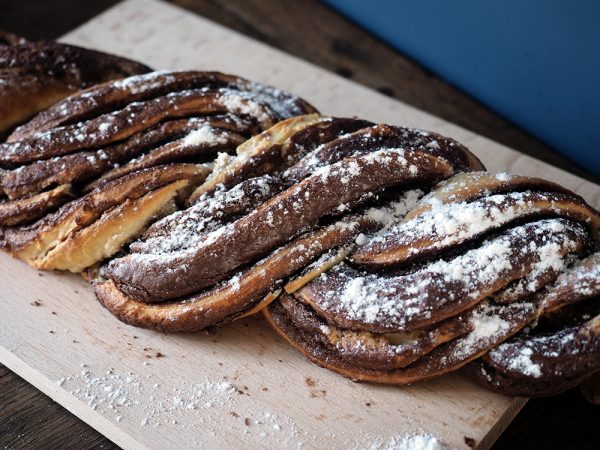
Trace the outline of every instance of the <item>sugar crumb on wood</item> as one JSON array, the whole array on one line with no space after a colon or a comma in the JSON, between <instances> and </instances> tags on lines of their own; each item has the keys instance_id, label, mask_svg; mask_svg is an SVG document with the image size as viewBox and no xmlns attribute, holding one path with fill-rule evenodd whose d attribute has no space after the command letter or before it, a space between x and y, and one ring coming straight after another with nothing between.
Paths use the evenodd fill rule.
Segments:
<instances>
[{"instance_id":1,"label":"sugar crumb on wood","mask_svg":"<svg viewBox=\"0 0 600 450\"><path fill-rule=\"evenodd\" d=\"M346 437L339 441L340 437L328 432L319 433L302 430L291 417L284 414L267 411L253 400L242 394L250 388L244 385L240 387L227 380L219 381L206 377L192 381L180 377L171 379L168 384L162 383L149 371L118 373L114 368L99 370L85 363L81 363L79 372L59 377L56 384L84 402L93 410L120 424L151 429L168 430L181 434L182 439L192 439L200 433L216 437L224 431L230 434L238 432L253 439L272 441L283 448L317 447L334 438L348 448L356 447L356 442ZM360 448L383 448L371 446L373 442L387 442L390 438L383 435L374 437L362 435ZM241 430L235 425L238 419L243 420L244 426ZM322 415L318 420L325 420L326 416ZM261 391L269 392L265 386Z\"/></svg>"}]
</instances>

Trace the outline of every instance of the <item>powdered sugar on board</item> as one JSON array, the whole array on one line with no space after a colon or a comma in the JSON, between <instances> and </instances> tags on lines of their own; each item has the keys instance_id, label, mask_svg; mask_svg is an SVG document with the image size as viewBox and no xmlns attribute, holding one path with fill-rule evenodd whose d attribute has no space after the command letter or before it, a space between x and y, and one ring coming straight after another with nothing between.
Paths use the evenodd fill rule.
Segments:
<instances>
[{"instance_id":1,"label":"powdered sugar on board","mask_svg":"<svg viewBox=\"0 0 600 450\"><path fill-rule=\"evenodd\" d=\"M200 437L206 433L213 435L224 426L221 414L227 414L240 424L226 431L243 438L253 435L263 441L276 443L279 448L318 448L324 436L304 430L288 415L264 410L253 401L251 394L251 389L238 381L225 379L215 380L205 376L198 376L191 382L183 377L174 375L168 384L164 384L152 371L146 369L122 374L112 369L102 372L82 362L80 371L60 378L55 382L58 386L87 404L89 408L106 416L115 422L131 424L143 429L167 429L190 432L190 440L185 446L203 448L205 443ZM343 436L327 432L327 438L340 439L340 448L373 449L387 449L444 450L448 448L437 438L427 433L410 433L399 435L384 433L380 435L362 434L358 442L350 440ZM309 385L318 383L311 379Z\"/></svg>"},{"instance_id":2,"label":"powdered sugar on board","mask_svg":"<svg viewBox=\"0 0 600 450\"><path fill-rule=\"evenodd\" d=\"M365 450L451 450L444 443L437 438L429 434L424 434L416 433L390 437L388 440L375 439Z\"/></svg>"},{"instance_id":3,"label":"powdered sugar on board","mask_svg":"<svg viewBox=\"0 0 600 450\"><path fill-rule=\"evenodd\" d=\"M460 432L449 426L432 425L424 414L413 412L429 408L443 408L448 390L441 388L449 383L461 392L463 402L471 397L474 404L497 408L491 400L497 397L456 376L443 381L401 388L356 384L307 361L280 339L257 317L234 322L212 334L188 334L166 335L123 325L95 301L88 285L76 276L46 273L39 277L29 268L0 254L11 264L12 272L0 272L3 289L2 317L20 315L24 320L6 322L0 331L2 346L13 350L12 355L48 374L50 389L45 391L99 429L118 444L127 448L143 445L166 448L213 448L221 446L263 446L273 448L371 448L376 442L380 447L413 430L422 430L460 448L463 435L480 437L476 430L485 418L478 412L463 410L456 415L461 424ZM411 405L409 416L400 411L392 419L389 412L405 404ZM40 300L29 306L29 295L34 295ZM29 281L29 292L23 293L24 279ZM27 331L28 339L20 338Z\"/></svg>"},{"instance_id":4,"label":"powdered sugar on board","mask_svg":"<svg viewBox=\"0 0 600 450\"><path fill-rule=\"evenodd\" d=\"M228 431L242 435L257 434L262 438L278 433L285 442L286 447L302 447L304 442L300 437L300 432L290 417L285 417L253 407L248 386L236 385L235 381L230 381L225 378L217 380L204 376L199 376L190 381L180 376L174 375L168 384L163 382L149 370L143 370L122 374L110 369L101 374L83 363L81 371L56 380L58 385L86 403L90 408L110 417L117 422L132 422L140 427L162 428L167 427L180 431L188 429L193 432L190 436L198 436L205 432L214 435L218 427L224 426L220 414L227 414L239 420L239 427ZM187 445L202 447L202 440L195 438ZM143 413L140 419L140 409Z\"/></svg>"}]
</instances>

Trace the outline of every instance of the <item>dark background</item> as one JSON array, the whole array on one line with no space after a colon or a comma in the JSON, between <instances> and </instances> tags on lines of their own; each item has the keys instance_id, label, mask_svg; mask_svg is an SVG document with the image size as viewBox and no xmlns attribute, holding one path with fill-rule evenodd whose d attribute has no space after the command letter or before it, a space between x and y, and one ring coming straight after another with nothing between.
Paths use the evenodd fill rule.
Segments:
<instances>
[{"instance_id":1,"label":"dark background","mask_svg":"<svg viewBox=\"0 0 600 450\"><path fill-rule=\"evenodd\" d=\"M318 1L312 0L175 0L170 2L202 15L221 24L304 59L492 139L595 182L600 180L555 152L549 147L446 83ZM0 448L117 448L114 444L0 364ZM495 450L516 448L581 449L600 449L600 407L587 403L576 389L552 398L531 400L520 413L494 446ZM56 38L118 2L113 0L78 1L74 0L0 0L0 28L34 39Z\"/></svg>"}]
</instances>

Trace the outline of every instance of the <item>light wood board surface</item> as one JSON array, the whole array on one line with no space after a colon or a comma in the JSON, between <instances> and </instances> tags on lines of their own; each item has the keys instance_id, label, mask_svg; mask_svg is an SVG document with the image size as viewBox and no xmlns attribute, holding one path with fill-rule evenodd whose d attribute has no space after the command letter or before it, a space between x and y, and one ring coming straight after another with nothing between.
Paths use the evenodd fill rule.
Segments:
<instances>
[{"instance_id":1,"label":"light wood board surface","mask_svg":"<svg viewBox=\"0 0 600 450\"><path fill-rule=\"evenodd\" d=\"M0 255L0 361L118 444L127 448L237 448L387 448L409 433L430 433L451 448L468 448L464 438L472 438L482 448L488 448L521 407L524 401L491 394L457 374L409 387L398 388L354 383L305 361L256 318L245 319L212 333L166 335L127 326L117 321L96 302L91 289L81 278L70 274L38 272L5 255ZM184 11L153 0L127 0L64 37L64 41L121 54L162 69L196 69L221 70L275 85L303 96L324 113L342 116L356 115L375 121L425 128L455 138L471 148L491 170L541 176L570 187L595 206L600 207L600 187L583 180L261 44Z\"/></svg>"}]
</instances>

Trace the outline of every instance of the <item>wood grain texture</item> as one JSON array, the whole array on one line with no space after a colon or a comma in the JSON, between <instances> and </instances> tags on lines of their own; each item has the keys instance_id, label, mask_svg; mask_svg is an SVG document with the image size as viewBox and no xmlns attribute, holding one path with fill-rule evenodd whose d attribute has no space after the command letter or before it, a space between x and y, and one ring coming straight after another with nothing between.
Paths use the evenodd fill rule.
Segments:
<instances>
[{"instance_id":1,"label":"wood grain texture","mask_svg":"<svg viewBox=\"0 0 600 450\"><path fill-rule=\"evenodd\" d=\"M410 431L422 430L434 434L455 447L464 448L464 435L481 442L508 408L518 408L518 402L483 390L458 374L402 389L354 383L309 363L281 340L258 317L239 321L212 334L165 335L120 324L95 301L92 291L83 280L73 274L45 273L42 278L24 264L0 254L3 313L0 330L0 361L124 448L186 448L201 445L211 448L241 446L256 448L298 447L364 448Z\"/></svg>"},{"instance_id":2,"label":"wood grain texture","mask_svg":"<svg viewBox=\"0 0 600 450\"><path fill-rule=\"evenodd\" d=\"M296 2L283 9L277 2L272 2L271 14L263 14L262 2L205 2L182 2L210 17L259 38L336 70L343 75L352 77L390 94L390 85L396 95L410 101L410 95L416 94L417 100L412 103L441 115L449 114L449 118L468 126L468 122L463 122L463 116L471 117L474 121L472 127L489 136L498 135L503 142L518 146L513 135L514 129L483 109L492 119L479 122L477 118L482 114L477 104L470 105L467 98L428 74L422 72L416 66L377 42L369 36L320 5L309 2ZM535 409L536 402L531 402L525 412L530 411L530 423L543 426L548 407ZM377 75L381 72L389 73L380 66L391 61L402 68L388 78L389 84L381 83ZM317 18L311 22L319 25L307 40L305 30L307 18ZM517 132L527 148L535 148L535 142L522 133ZM367 52L352 51L353 44L360 47L365 42ZM447 112L448 102L463 105ZM504 441L511 442L509 434L504 436ZM539 154L546 154L542 146ZM570 394L571 401L578 394ZM527 437L535 436L535 433L527 433ZM427 85L438 85L429 90ZM337 39L346 43L333 43ZM286 27L276 26L286 22ZM557 424L550 429L560 429ZM555 436L567 436L564 432ZM592 442L588 439L582 442Z\"/></svg>"}]
</instances>

